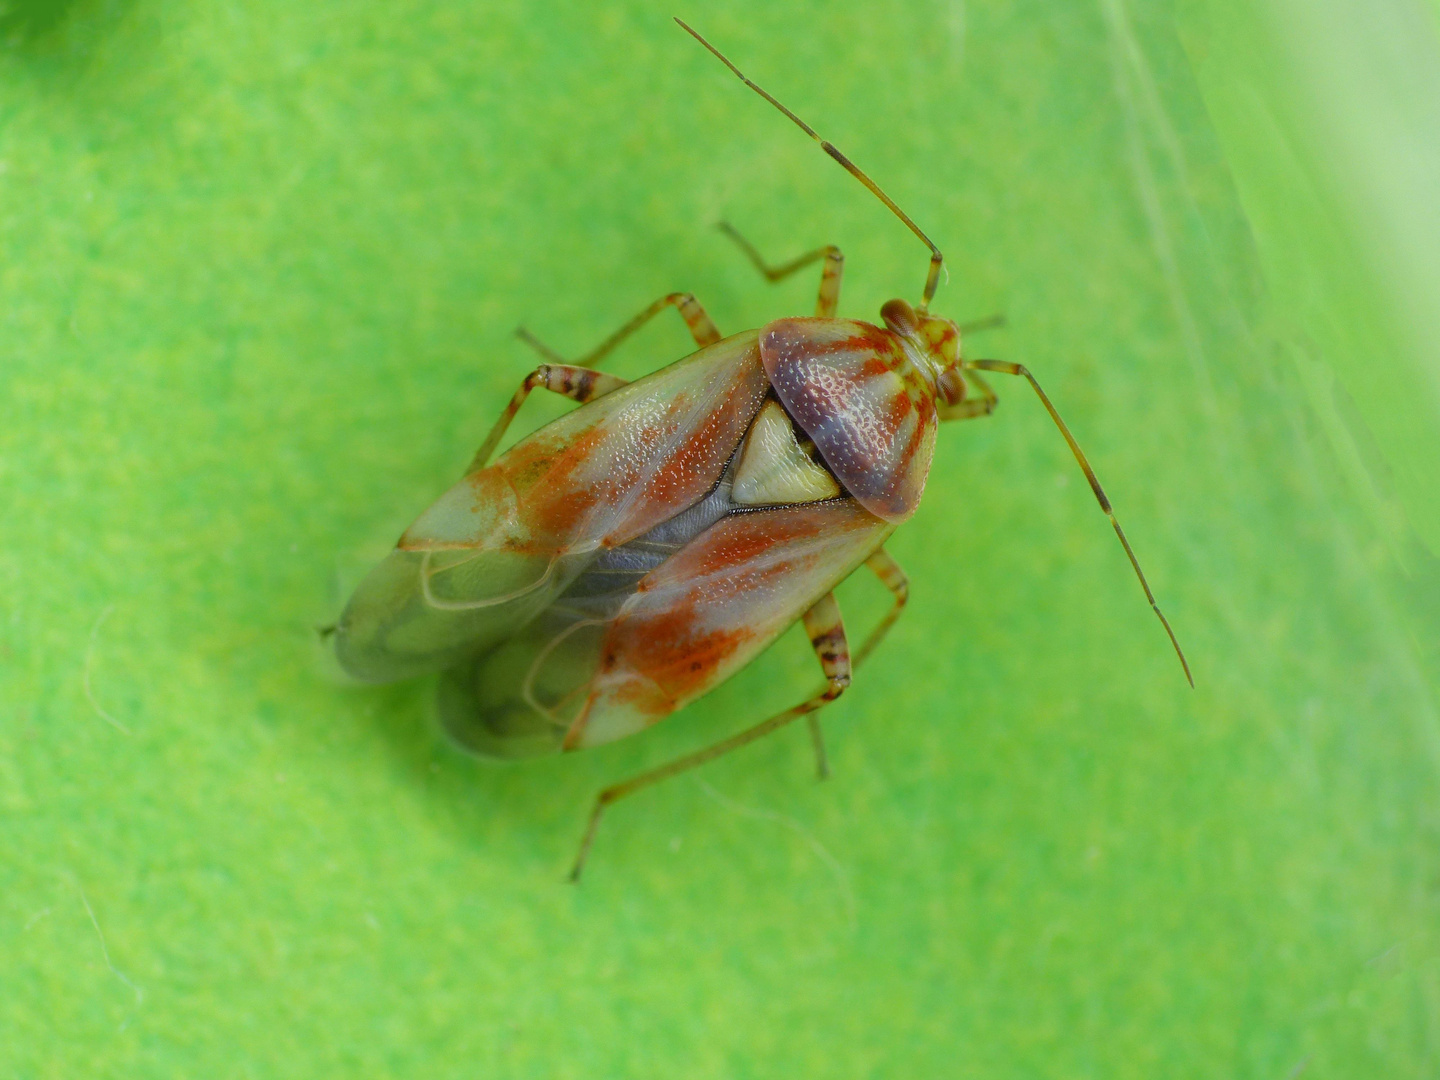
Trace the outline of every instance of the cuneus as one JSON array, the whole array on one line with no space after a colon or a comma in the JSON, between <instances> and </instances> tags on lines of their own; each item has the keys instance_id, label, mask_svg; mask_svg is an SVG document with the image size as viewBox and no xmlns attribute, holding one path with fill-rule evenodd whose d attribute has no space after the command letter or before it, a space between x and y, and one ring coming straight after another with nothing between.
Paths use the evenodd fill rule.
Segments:
<instances>
[{"instance_id":1,"label":"cuneus","mask_svg":"<svg viewBox=\"0 0 1440 1080\"><path fill-rule=\"evenodd\" d=\"M694 296L678 292L657 300L579 362L567 362L521 331L547 360L526 377L461 479L411 525L390 555L360 584L334 629L335 650L344 667L362 680L385 681L440 670L440 714L457 743L481 755L512 758L594 746L643 730L704 694L741 669L795 622L804 623L825 681L808 699L704 749L610 787L598 796L571 876L578 877L605 808L624 796L807 717L821 773L826 770L817 710L840 695L898 617L908 597L908 579L883 546L896 527L914 513L924 490L939 422L988 416L998 401L982 373L998 372L1026 379L1060 430L1112 525L1189 678L1188 666L1086 456L1031 373L1020 364L963 356L964 326L929 312L943 262L939 249L862 171L681 22L744 82L787 115L899 217L931 250L921 302L889 301L878 325L836 317L844 258L830 245L773 268L734 229L724 229L771 282L819 262L820 284L814 317L787 318L724 339ZM683 318L699 351L634 382L597 370L605 355L653 316L673 306ZM864 565L894 594L889 612L853 652L832 590ZM525 397L539 387L567 397L581 405L492 458Z\"/></svg>"}]
</instances>

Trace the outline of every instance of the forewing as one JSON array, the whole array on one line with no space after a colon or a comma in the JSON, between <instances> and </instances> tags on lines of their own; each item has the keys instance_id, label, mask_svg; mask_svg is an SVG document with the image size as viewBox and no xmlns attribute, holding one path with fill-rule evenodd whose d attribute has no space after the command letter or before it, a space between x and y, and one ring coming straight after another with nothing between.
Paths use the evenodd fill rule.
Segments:
<instances>
[{"instance_id":1,"label":"forewing","mask_svg":"<svg viewBox=\"0 0 1440 1080\"><path fill-rule=\"evenodd\" d=\"M372 681L387 681L446 667L492 648L544 611L602 549L622 545L698 501L714 486L768 390L754 331L732 337L570 412L523 439L492 464L466 476L416 520L387 558L360 584L336 627L336 654L353 676Z\"/></svg>"},{"instance_id":2,"label":"forewing","mask_svg":"<svg viewBox=\"0 0 1440 1080\"><path fill-rule=\"evenodd\" d=\"M454 740L468 751L490 757L527 757L559 750L568 729L587 704L592 679L598 669L605 637L617 614L634 595L642 579L733 508L727 476L705 499L627 544L601 552L548 608L489 652L457 665L442 678L438 698L441 721Z\"/></svg>"},{"instance_id":3,"label":"forewing","mask_svg":"<svg viewBox=\"0 0 1440 1080\"><path fill-rule=\"evenodd\" d=\"M587 690L598 665L606 624L588 619L584 615L552 606L489 652L451 668L441 678L436 699L442 727L463 750L485 757L511 759L537 756L558 751L571 724L583 706Z\"/></svg>"},{"instance_id":4,"label":"forewing","mask_svg":"<svg viewBox=\"0 0 1440 1080\"><path fill-rule=\"evenodd\" d=\"M807 433L846 491L877 516L898 522L910 516L919 504L933 453L936 425L934 395L892 332L866 323L839 319L797 318L778 320L767 325L760 334L761 358L777 395L801 429Z\"/></svg>"},{"instance_id":5,"label":"forewing","mask_svg":"<svg viewBox=\"0 0 1440 1080\"><path fill-rule=\"evenodd\" d=\"M564 741L567 749L598 745L642 729L709 691L751 661L820 598L859 566L893 530L894 525L872 514L852 499L730 514L643 578L606 630L586 701Z\"/></svg>"}]
</instances>

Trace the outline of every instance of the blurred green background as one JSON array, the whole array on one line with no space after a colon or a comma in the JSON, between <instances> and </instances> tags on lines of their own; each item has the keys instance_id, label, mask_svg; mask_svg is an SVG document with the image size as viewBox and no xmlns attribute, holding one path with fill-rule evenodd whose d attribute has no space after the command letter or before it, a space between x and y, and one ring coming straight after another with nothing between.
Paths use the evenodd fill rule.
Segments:
<instances>
[{"instance_id":1,"label":"blurred green background","mask_svg":"<svg viewBox=\"0 0 1440 1080\"><path fill-rule=\"evenodd\" d=\"M1440 185L1440 11L1433 2L969 2L656 5L115 0L9 0L0 10L0 1076L720 1077L1427 1077L1440 1071L1440 839L1436 686L1440 662ZM606 821L583 887L561 881L597 788L793 702L816 681L798 634L710 698L642 737L586 754L501 769L458 756L435 733L429 685L345 686L314 637L360 572L460 469L533 359L510 334L522 320L567 353L585 349L658 294L693 289L727 333L810 307L814 278L764 286L712 226L727 217L776 259L833 240L848 254L842 314L871 319L890 295L918 296L925 252L876 202L674 27L678 12L863 165L934 236L951 260L937 311L1010 319L970 351L1025 361L1041 376L1093 458L1195 668L1191 693L1064 445L1029 392L1010 384L996 418L944 431L925 506L890 546L913 580L912 609L828 720L835 779L816 784L800 729L621 804ZM678 319L649 328L614 365L636 375L687 350ZM841 594L853 631L884 610L879 586L857 579Z\"/></svg>"}]
</instances>

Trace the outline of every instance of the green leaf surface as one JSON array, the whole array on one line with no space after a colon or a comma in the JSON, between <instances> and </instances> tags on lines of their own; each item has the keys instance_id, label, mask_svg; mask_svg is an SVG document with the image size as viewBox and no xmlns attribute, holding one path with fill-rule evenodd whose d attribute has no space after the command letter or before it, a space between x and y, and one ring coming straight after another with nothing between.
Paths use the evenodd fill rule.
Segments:
<instances>
[{"instance_id":1,"label":"green leaf surface","mask_svg":"<svg viewBox=\"0 0 1440 1080\"><path fill-rule=\"evenodd\" d=\"M729 219L775 260L833 241L847 253L842 315L871 319L891 295L919 298L926 253L880 205L648 3L180 3L175 0L15 0L0 9L0 999L0 1075L7 1077L1424 1077L1440 1072L1440 726L1440 548L1436 170L1440 60L1434 6L1211 2L729 3L679 11L860 164L937 240L950 262L935 310L963 319L1004 312L1008 326L971 339L967 352L1026 362L1088 450L1196 672L1192 693L1066 447L1025 385L1004 385L997 416L944 430L924 506L889 545L913 583L908 613L827 718L834 778L815 783L803 730L792 730L616 806L579 889L561 880L597 790L798 701L816 682L815 662L794 632L738 678L650 733L595 751L501 768L458 755L435 731L432 682L361 688L340 681L316 636L358 576L458 473L534 359L511 334L521 321L564 353L578 355L660 294L693 290L727 333L811 307L815 276L766 286L713 226ZM614 370L638 375L686 352L684 328L663 319L625 347ZM840 595L855 637L885 610L881 588L856 579ZM535 402L530 424L564 408Z\"/></svg>"}]
</instances>

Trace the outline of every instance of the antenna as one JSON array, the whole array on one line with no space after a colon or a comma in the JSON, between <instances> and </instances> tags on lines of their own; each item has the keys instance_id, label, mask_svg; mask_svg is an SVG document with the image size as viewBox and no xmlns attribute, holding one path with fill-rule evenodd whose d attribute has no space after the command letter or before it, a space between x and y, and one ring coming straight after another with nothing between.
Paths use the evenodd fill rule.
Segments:
<instances>
[{"instance_id":1,"label":"antenna","mask_svg":"<svg viewBox=\"0 0 1440 1080\"><path fill-rule=\"evenodd\" d=\"M1060 431L1085 475L1102 510L1108 517L1153 610L1168 636L1190 686L1194 689L1194 680L1178 640L1156 600L1130 544L1095 473L1079 445L1048 396L1030 371L1023 365L1012 362L987 359L963 360L958 364L962 369L999 372L1027 379Z\"/></svg>"},{"instance_id":2,"label":"antenna","mask_svg":"<svg viewBox=\"0 0 1440 1080\"><path fill-rule=\"evenodd\" d=\"M931 258L922 300L917 310L924 314L937 289L944 257L939 249L915 223L873 180L834 145L820 137L814 129L768 92L743 74L736 65L700 34L677 16L674 21L724 64L736 77L786 116L820 145L821 149L836 161L867 188L907 226L931 250Z\"/></svg>"},{"instance_id":3,"label":"antenna","mask_svg":"<svg viewBox=\"0 0 1440 1080\"><path fill-rule=\"evenodd\" d=\"M961 369L998 372L1022 377L1028 380L1062 434L1086 477L1103 512L1107 515L1141 585L1147 599L1169 638L1189 684L1193 689L1194 681L1186 659L1174 632L1158 604L1129 542L1097 477L1080 447L1049 398L1029 370L1020 364L995 360L961 360ZM746 76L725 55L680 18L675 17L676 23L729 68L736 77L786 116L819 144L821 148L867 188L905 224L932 252L922 301L917 310L924 314L936 291L944 257L932 241L882 189L834 145L821 138L815 130L772 95Z\"/></svg>"}]
</instances>

